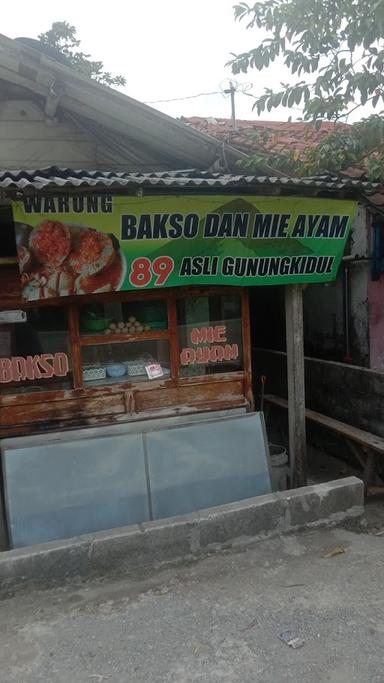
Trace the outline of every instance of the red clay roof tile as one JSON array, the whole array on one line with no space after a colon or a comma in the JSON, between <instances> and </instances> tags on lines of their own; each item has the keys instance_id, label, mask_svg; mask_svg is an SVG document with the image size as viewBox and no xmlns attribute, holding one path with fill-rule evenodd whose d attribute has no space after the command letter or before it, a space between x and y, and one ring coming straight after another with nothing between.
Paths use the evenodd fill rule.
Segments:
<instances>
[{"instance_id":1,"label":"red clay roof tile","mask_svg":"<svg viewBox=\"0 0 384 683\"><path fill-rule=\"evenodd\" d=\"M272 134L263 148L278 152L290 150L296 151L299 156L308 149L316 146L331 132L336 128L341 129L349 128L348 124L329 122L322 122L320 127L316 128L313 123L303 122L287 122L252 120L244 120L240 119L236 121L236 130L233 130L231 119L196 117L180 117L183 122L192 126L198 130L209 134L221 140L228 142L233 146L245 152L258 151L260 147L257 140L252 139L252 133L256 132L261 133L268 131Z\"/></svg>"}]
</instances>

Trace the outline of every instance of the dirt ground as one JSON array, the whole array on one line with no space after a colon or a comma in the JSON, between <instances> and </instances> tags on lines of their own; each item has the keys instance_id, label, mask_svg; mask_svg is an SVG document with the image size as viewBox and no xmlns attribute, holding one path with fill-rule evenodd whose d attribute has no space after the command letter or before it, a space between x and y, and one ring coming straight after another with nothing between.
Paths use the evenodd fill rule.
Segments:
<instances>
[{"instance_id":1,"label":"dirt ground","mask_svg":"<svg viewBox=\"0 0 384 683\"><path fill-rule=\"evenodd\" d=\"M74 582L62 588L16 594L0 602L0 683L201 683L383 683L384 621L384 501L383 497L368 499L366 506L367 527L359 533L340 529L321 529L259 541L243 550L215 554L203 560L145 574L140 578L110 575L104 579ZM361 473L335 458L311 451L310 458L310 483ZM286 632L285 640L296 637L301 647L294 649L280 638Z\"/></svg>"},{"instance_id":2,"label":"dirt ground","mask_svg":"<svg viewBox=\"0 0 384 683\"><path fill-rule=\"evenodd\" d=\"M128 577L73 583L65 588L17 595L0 603L0 683L169 683L279 683L300 681L304 683L383 683L384 619L383 579L384 575L384 536L341 530L324 529L261 541L241 552L217 554L195 563L163 570L134 581ZM286 631L304 643L295 650L279 638Z\"/></svg>"}]
</instances>

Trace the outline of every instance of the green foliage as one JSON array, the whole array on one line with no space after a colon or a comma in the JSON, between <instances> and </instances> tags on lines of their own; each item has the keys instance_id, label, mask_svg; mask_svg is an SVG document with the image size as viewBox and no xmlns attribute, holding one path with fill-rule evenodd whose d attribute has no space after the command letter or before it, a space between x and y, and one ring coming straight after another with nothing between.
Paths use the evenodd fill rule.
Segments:
<instances>
[{"instance_id":1,"label":"green foliage","mask_svg":"<svg viewBox=\"0 0 384 683\"><path fill-rule=\"evenodd\" d=\"M384 106L384 0L258 0L251 5L243 1L234 6L235 19L246 22L248 30L261 29L265 37L259 40L253 49L234 56L230 63L234 73L245 72L252 68L262 71L278 58L282 60L290 72L292 78L290 83L281 83L277 90L268 89L254 100L258 115L280 106L290 109L302 106L304 120L320 123L323 119L336 121L369 102L374 107ZM384 180L384 111L346 129L335 128L316 149L310 149L299 160L293 150L277 154L268 151L268 145L261 149L262 159L280 170L297 174L334 173L351 166L362 164L372 179ZM251 168L261 157L257 154L249 162Z\"/></svg>"},{"instance_id":2,"label":"green foliage","mask_svg":"<svg viewBox=\"0 0 384 683\"><path fill-rule=\"evenodd\" d=\"M280 56L296 80L294 84L282 84L278 91L266 90L264 94L256 99L257 114L280 105L289 108L302 104L305 119L334 119L348 111L351 105L363 105L369 101L375 106L384 101L384 0L260 0L251 5L242 1L234 7L236 20L246 20L248 29L257 28L267 32L267 37L263 39L251 50L234 56L231 65L234 73L247 72L250 67L260 71L266 68Z\"/></svg>"},{"instance_id":3,"label":"green foliage","mask_svg":"<svg viewBox=\"0 0 384 683\"><path fill-rule=\"evenodd\" d=\"M384 118L378 115L374 115L347 128L341 128L337 126L315 147L311 147L299 155L296 150L289 149L285 151L275 152L271 147L271 139L276 131L268 130L261 133L252 134L253 141L258 149L257 153L250 156L245 165L249 170L254 171L264 162L275 168L286 175L299 177L328 174L334 175L353 166L365 169L365 173L372 181L384 182Z\"/></svg>"},{"instance_id":4,"label":"green foliage","mask_svg":"<svg viewBox=\"0 0 384 683\"><path fill-rule=\"evenodd\" d=\"M62 53L67 59L69 64L82 74L99 82L109 86L125 86L126 80L122 75L112 75L110 72L104 71L104 66L102 61L95 61L90 59L90 55L78 50L80 46L81 42L77 37L77 32L76 28L65 21L60 22L54 22L49 30L39 35L38 38L41 42L53 47Z\"/></svg>"}]
</instances>

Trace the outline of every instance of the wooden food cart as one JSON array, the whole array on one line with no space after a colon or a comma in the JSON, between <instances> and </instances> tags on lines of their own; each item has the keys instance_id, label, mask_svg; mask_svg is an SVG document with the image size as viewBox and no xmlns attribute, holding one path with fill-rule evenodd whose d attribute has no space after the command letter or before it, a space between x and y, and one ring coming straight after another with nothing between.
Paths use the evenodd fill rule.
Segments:
<instances>
[{"instance_id":1,"label":"wooden food cart","mask_svg":"<svg viewBox=\"0 0 384 683\"><path fill-rule=\"evenodd\" d=\"M68 179L68 172L59 183L57 177L9 182L3 205L3 235L15 235L15 253L4 256L0 270L0 439L55 433L58 444L68 430L114 425L229 410L253 411L249 286L286 284L287 342L289 376L291 435L305 449L305 437L301 285L308 282L326 282L336 276L357 204L347 199L269 195L256 188L257 179L225 176L191 179L190 174L131 175Z\"/></svg>"},{"instance_id":2,"label":"wooden food cart","mask_svg":"<svg viewBox=\"0 0 384 683\"><path fill-rule=\"evenodd\" d=\"M66 375L45 377L42 369L40 378L21 380L16 374L16 380L2 383L1 403L1 437L69 427L121 422L128 420L245 406L249 411L253 406L251 375L251 356L248 293L246 288L188 288L157 291L98 294L75 298L69 297L34 303L9 298L1 303L2 311L20 309L26 312L26 321L1 325L3 336L9 336L10 357L28 356L36 350L41 353L64 353L69 359ZM236 358L204 362L204 356L185 365L180 364L181 345L190 348L186 336L186 321L193 316L193 310L212 317L203 327L225 326L226 317L231 316L231 346L237 344ZM163 371L159 377L149 378L145 367L149 362L158 363ZM208 341L203 329L200 343L193 348L199 349L209 348L211 330L207 329ZM224 350L228 344L223 337L214 346ZM129 318L135 318L136 328L118 325L129 322ZM32 349L38 334L46 341ZM32 331L30 350L25 336ZM123 363L129 364L126 372L118 366Z\"/></svg>"}]
</instances>

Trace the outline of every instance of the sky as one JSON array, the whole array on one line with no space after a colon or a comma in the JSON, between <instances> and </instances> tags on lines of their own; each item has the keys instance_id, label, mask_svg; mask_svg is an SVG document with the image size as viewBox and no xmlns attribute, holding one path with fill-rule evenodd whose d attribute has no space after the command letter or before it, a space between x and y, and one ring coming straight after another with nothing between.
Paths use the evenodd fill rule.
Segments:
<instances>
[{"instance_id":1,"label":"sky","mask_svg":"<svg viewBox=\"0 0 384 683\"><path fill-rule=\"evenodd\" d=\"M16 3L7 3L7 11L2 14L0 32L11 38L23 36L37 38L38 34L49 29L53 21L67 21L77 27L82 49L94 58L103 60L106 70L124 75L128 84L121 90L133 98L146 102L186 97L201 93L213 92L218 94L165 103L157 103L152 106L174 117L186 116L229 117L231 113L230 99L222 93L233 75L226 65L232 53L244 51L254 45L257 39L256 31L246 30L245 22L235 22L233 12L234 0L112 0L106 2L83 0L68 0L64 3L53 0L20 0ZM266 73L252 70L248 74L234 77L239 86L235 99L236 118L254 119L258 116L252 109L253 99L240 91L245 87L254 95L262 94L265 86L278 85L282 77L282 65L276 65ZM277 110L271 114L262 117L271 120L287 120L288 116L299 117L300 111Z\"/></svg>"}]
</instances>

